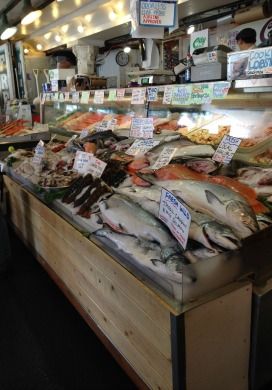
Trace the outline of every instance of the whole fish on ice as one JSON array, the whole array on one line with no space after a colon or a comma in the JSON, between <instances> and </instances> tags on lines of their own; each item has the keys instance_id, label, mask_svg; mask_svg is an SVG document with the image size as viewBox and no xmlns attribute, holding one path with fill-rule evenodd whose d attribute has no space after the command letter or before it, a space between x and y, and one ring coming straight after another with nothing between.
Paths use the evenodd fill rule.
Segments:
<instances>
[{"instance_id":1,"label":"whole fish on ice","mask_svg":"<svg viewBox=\"0 0 272 390\"><path fill-rule=\"evenodd\" d=\"M253 211L244 198L226 187L216 184L201 181L189 180L171 180L159 181L155 180L153 176L147 175L140 175L143 179L171 191L180 198L193 209L208 215L214 218L219 222L228 225L237 234L239 238L244 238L259 230L255 215Z\"/></svg>"}]
</instances>

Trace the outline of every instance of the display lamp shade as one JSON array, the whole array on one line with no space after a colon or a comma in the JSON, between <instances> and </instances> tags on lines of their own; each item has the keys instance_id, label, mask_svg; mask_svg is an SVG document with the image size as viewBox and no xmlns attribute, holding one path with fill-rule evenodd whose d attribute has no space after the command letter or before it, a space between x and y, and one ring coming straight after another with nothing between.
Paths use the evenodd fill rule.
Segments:
<instances>
[{"instance_id":1,"label":"display lamp shade","mask_svg":"<svg viewBox=\"0 0 272 390\"><path fill-rule=\"evenodd\" d=\"M22 13L24 15L21 21L21 24L24 25L28 25L32 23L42 15L42 12L43 11L34 9L32 5L31 4L31 0L24 0L23 4L23 8Z\"/></svg>"},{"instance_id":2,"label":"display lamp shade","mask_svg":"<svg viewBox=\"0 0 272 390\"><path fill-rule=\"evenodd\" d=\"M7 15L4 13L0 15L0 36L1 40L5 40L9 39L16 34L17 30L17 27L13 26L10 26L7 19Z\"/></svg>"}]
</instances>

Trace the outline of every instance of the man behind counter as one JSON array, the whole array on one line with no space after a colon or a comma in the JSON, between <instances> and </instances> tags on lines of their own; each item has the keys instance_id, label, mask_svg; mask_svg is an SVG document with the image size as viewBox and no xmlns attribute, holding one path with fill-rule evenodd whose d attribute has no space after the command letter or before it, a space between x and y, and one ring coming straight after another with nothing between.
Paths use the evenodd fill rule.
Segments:
<instances>
[{"instance_id":1,"label":"man behind counter","mask_svg":"<svg viewBox=\"0 0 272 390\"><path fill-rule=\"evenodd\" d=\"M254 29L250 28L245 28L238 33L236 37L236 40L239 47L239 50L248 50L256 48L256 32Z\"/></svg>"}]
</instances>

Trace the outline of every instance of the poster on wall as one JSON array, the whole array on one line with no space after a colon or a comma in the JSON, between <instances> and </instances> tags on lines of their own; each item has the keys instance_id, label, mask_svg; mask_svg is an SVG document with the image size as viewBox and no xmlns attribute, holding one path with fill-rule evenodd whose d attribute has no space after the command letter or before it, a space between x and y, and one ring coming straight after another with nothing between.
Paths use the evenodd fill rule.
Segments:
<instances>
[{"instance_id":1,"label":"poster on wall","mask_svg":"<svg viewBox=\"0 0 272 390\"><path fill-rule=\"evenodd\" d=\"M202 30L194 32L190 35L190 53L192 54L195 50L208 47L208 38L209 32L208 34L208 29L204 29L206 30Z\"/></svg>"}]
</instances>

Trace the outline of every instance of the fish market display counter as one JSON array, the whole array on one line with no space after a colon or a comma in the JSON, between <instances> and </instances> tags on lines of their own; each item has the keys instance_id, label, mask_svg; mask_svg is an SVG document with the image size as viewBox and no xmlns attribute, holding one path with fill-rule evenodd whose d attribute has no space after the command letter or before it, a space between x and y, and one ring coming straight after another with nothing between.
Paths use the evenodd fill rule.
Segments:
<instances>
[{"instance_id":1,"label":"fish market display counter","mask_svg":"<svg viewBox=\"0 0 272 390\"><path fill-rule=\"evenodd\" d=\"M140 388L149 387L153 389L231 389L235 385L236 390L248 388L248 368L250 341L251 303L252 290L250 282L236 282L230 283L193 301L183 305L149 284L149 280L139 276L113 258L99 245L90 240L80 231L11 177L4 175L4 181L8 199L10 221L23 240L33 251L38 260L114 356Z\"/></svg>"}]
</instances>

